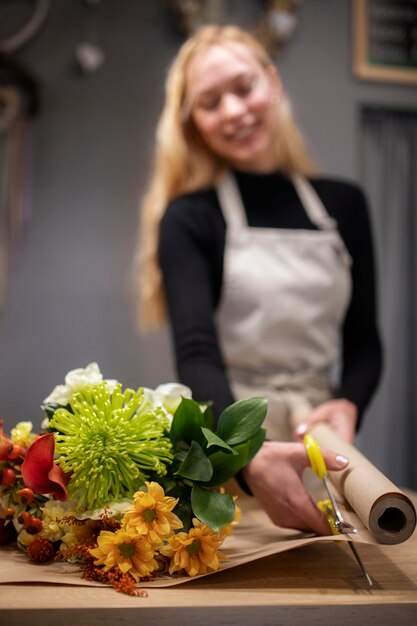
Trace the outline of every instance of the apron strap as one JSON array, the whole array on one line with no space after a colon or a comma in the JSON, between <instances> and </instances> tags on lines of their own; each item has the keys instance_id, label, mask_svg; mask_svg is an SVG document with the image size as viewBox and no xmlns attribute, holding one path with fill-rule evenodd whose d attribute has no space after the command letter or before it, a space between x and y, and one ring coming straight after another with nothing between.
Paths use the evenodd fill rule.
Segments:
<instances>
[{"instance_id":1,"label":"apron strap","mask_svg":"<svg viewBox=\"0 0 417 626\"><path fill-rule=\"evenodd\" d=\"M338 242L342 257L347 266L352 266L352 258L339 232L337 222L329 214L322 201L314 188L307 179L294 173L291 177L293 183L308 216L315 225L321 230L329 232L333 232Z\"/></svg>"},{"instance_id":2,"label":"apron strap","mask_svg":"<svg viewBox=\"0 0 417 626\"><path fill-rule=\"evenodd\" d=\"M231 172L227 172L218 184L216 188L221 208L226 222L228 226L237 227L241 228L247 226L246 214L239 189L235 178ZM337 230L336 222L329 215L318 195L306 179L299 175L294 174L291 177L292 182L304 208L308 216L314 224L323 230Z\"/></svg>"},{"instance_id":3,"label":"apron strap","mask_svg":"<svg viewBox=\"0 0 417 626\"><path fill-rule=\"evenodd\" d=\"M239 189L235 178L231 172L226 172L221 181L217 184L216 189L221 207L226 223L228 226L241 228L247 226L246 214ZM308 216L311 220L319 229L326 230L337 230L337 226L335 220L331 218L318 195L314 189L304 177L296 174L291 176L292 182L304 208Z\"/></svg>"},{"instance_id":4,"label":"apron strap","mask_svg":"<svg viewBox=\"0 0 417 626\"><path fill-rule=\"evenodd\" d=\"M291 177L292 182L304 208L311 221L321 230L333 232L339 241L341 250L346 263L350 265L352 261L349 253L338 231L337 223L328 213L324 205L319 196L311 184L303 177L294 173ZM216 189L220 205L227 227L236 231L247 227L247 222L246 213L238 186L235 178L231 172L226 172L221 181L217 184Z\"/></svg>"},{"instance_id":5,"label":"apron strap","mask_svg":"<svg viewBox=\"0 0 417 626\"><path fill-rule=\"evenodd\" d=\"M337 230L337 223L328 213L323 203L312 185L302 176L295 174L291 176L293 184L301 201L308 216L314 224L323 230Z\"/></svg>"},{"instance_id":6,"label":"apron strap","mask_svg":"<svg viewBox=\"0 0 417 626\"><path fill-rule=\"evenodd\" d=\"M229 228L240 229L247 227L247 223L246 214L240 192L235 177L229 172L228 171L222 179L217 185L216 189L220 205L226 224Z\"/></svg>"}]
</instances>

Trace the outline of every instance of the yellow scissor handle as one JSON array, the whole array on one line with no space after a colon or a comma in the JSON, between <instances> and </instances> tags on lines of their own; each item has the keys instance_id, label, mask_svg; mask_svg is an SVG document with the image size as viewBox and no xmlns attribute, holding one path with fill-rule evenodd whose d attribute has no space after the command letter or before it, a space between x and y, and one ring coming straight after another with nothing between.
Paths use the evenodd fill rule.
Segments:
<instances>
[{"instance_id":1,"label":"yellow scissor handle","mask_svg":"<svg viewBox=\"0 0 417 626\"><path fill-rule=\"evenodd\" d=\"M335 515L334 511L333 506L330 500L322 500L316 503L319 510L323 512L326 516L330 528L333 535L337 535L340 534L335 525Z\"/></svg>"},{"instance_id":2,"label":"yellow scissor handle","mask_svg":"<svg viewBox=\"0 0 417 626\"><path fill-rule=\"evenodd\" d=\"M312 435L306 434L304 437L304 444L306 448L312 470L322 481L327 474L327 468L319 445Z\"/></svg>"}]
</instances>

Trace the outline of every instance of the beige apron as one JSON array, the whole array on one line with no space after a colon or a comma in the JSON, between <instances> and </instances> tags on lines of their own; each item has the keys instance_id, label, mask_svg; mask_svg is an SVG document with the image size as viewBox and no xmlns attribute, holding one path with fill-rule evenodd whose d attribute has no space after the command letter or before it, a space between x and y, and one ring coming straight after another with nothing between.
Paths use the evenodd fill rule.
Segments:
<instances>
[{"instance_id":1,"label":"beige apron","mask_svg":"<svg viewBox=\"0 0 417 626\"><path fill-rule=\"evenodd\" d=\"M216 189L227 226L222 294L217 319L218 334L232 390L237 399L256 396L268 397L268 413L265 424L268 438L276 440L291 440L294 427L303 420L310 409L331 397L333 380L340 358L340 330L351 295L350 257L337 229L335 221L330 217L316 192L306 179L293 175L292 181L308 216L319 230L261 228L249 227L237 184L232 174L227 174Z\"/></svg>"}]
</instances>

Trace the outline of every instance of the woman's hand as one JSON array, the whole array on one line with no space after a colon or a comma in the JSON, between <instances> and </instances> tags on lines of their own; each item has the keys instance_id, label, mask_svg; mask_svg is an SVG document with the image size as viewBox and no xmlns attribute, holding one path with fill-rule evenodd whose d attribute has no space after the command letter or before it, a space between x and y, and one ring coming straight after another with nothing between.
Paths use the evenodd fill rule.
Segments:
<instances>
[{"instance_id":1,"label":"woman's hand","mask_svg":"<svg viewBox=\"0 0 417 626\"><path fill-rule=\"evenodd\" d=\"M295 436L297 440L301 440L305 434L311 430L313 426L320 422L325 422L343 438L351 444L355 436L358 413L357 407L351 402L345 399L336 399L324 402L313 409L309 414L305 422L297 427L295 431Z\"/></svg>"},{"instance_id":2,"label":"woman's hand","mask_svg":"<svg viewBox=\"0 0 417 626\"><path fill-rule=\"evenodd\" d=\"M274 523L280 526L315 532L321 535L327 535L331 533L326 517L317 507L306 490L302 480L303 470L310 466L309 459L304 444L300 443L274 442L266 441L254 459L243 469L243 475L253 494ZM346 458L329 451L323 451L324 460L329 470L340 470L345 468L349 462Z\"/></svg>"}]
</instances>

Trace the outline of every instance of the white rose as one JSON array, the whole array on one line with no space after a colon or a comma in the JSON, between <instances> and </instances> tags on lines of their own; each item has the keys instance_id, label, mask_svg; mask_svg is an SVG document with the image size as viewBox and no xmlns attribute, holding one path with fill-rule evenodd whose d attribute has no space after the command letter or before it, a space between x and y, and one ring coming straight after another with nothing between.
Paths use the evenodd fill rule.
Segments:
<instances>
[{"instance_id":1,"label":"white rose","mask_svg":"<svg viewBox=\"0 0 417 626\"><path fill-rule=\"evenodd\" d=\"M62 405L68 404L75 393L85 387L89 387L94 386L103 382L103 377L101 372L97 363L89 363L86 368L79 368L69 371L65 378L65 385L57 385L50 394L44 401L44 403L54 403ZM111 394L118 382L112 379L105 381Z\"/></svg>"},{"instance_id":2,"label":"white rose","mask_svg":"<svg viewBox=\"0 0 417 626\"><path fill-rule=\"evenodd\" d=\"M48 404L53 403L59 404L64 406L68 404L70 397L70 390L64 385L57 385L47 397L43 402Z\"/></svg>"},{"instance_id":3,"label":"white rose","mask_svg":"<svg viewBox=\"0 0 417 626\"><path fill-rule=\"evenodd\" d=\"M85 369L79 368L69 371L65 378L65 385L74 392L86 386L91 386L99 384L103 381L103 377L100 371L98 364L93 362L88 365Z\"/></svg>"},{"instance_id":4,"label":"white rose","mask_svg":"<svg viewBox=\"0 0 417 626\"><path fill-rule=\"evenodd\" d=\"M154 389L143 387L144 403L149 403L154 408L162 408L171 422L174 414L183 397L191 399L192 395L191 389L184 385L177 383L166 383L158 386Z\"/></svg>"},{"instance_id":5,"label":"white rose","mask_svg":"<svg viewBox=\"0 0 417 626\"><path fill-rule=\"evenodd\" d=\"M184 385L177 383L165 383L167 384L162 384L156 387L155 391L155 395L158 403L165 408L167 412L173 415L181 402L182 397L190 399L192 398L192 393L190 388Z\"/></svg>"}]
</instances>

